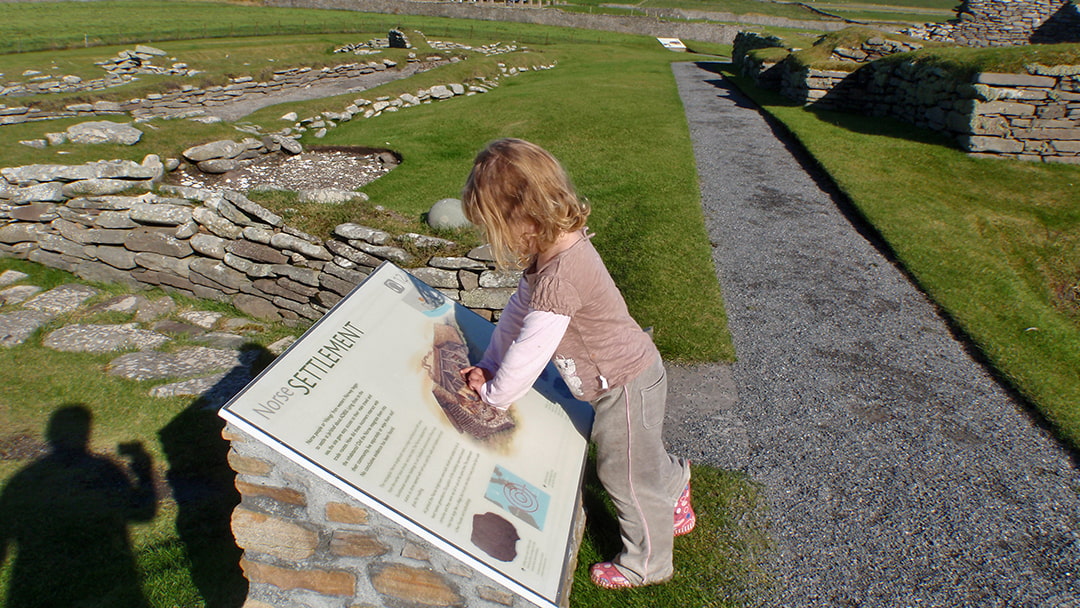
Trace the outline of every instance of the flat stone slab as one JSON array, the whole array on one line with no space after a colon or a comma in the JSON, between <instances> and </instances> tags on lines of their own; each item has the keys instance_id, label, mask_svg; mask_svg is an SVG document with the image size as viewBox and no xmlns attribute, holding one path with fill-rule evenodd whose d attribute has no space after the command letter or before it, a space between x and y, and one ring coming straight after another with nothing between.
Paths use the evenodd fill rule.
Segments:
<instances>
[{"instance_id":1,"label":"flat stone slab","mask_svg":"<svg viewBox=\"0 0 1080 608\"><path fill-rule=\"evenodd\" d=\"M189 311L180 314L179 317L204 329L212 329L217 322L223 316L223 313L208 311Z\"/></svg>"},{"instance_id":2,"label":"flat stone slab","mask_svg":"<svg viewBox=\"0 0 1080 608\"><path fill-rule=\"evenodd\" d=\"M150 392L150 396L159 398L178 397L201 397L204 401L203 406L209 409L216 409L223 405L244 388L252 379L250 370L239 368L235 370L187 380L155 387Z\"/></svg>"},{"instance_id":3,"label":"flat stone slab","mask_svg":"<svg viewBox=\"0 0 1080 608\"><path fill-rule=\"evenodd\" d=\"M21 310L0 315L0 346L9 347L23 343L40 327L49 321L50 315L37 311Z\"/></svg>"},{"instance_id":4,"label":"flat stone slab","mask_svg":"<svg viewBox=\"0 0 1080 608\"><path fill-rule=\"evenodd\" d=\"M97 289L88 286L77 284L65 284L49 290L37 296L23 304L24 308L46 313L54 316L71 312L79 308L88 298L100 293Z\"/></svg>"},{"instance_id":5,"label":"flat stone slab","mask_svg":"<svg viewBox=\"0 0 1080 608\"><path fill-rule=\"evenodd\" d=\"M228 370L242 364L240 353L236 351L216 349L204 347L194 347L173 353L147 351L125 354L113 360L108 366L107 374L134 380L145 380L182 377L204 374L211 371Z\"/></svg>"},{"instance_id":6,"label":"flat stone slab","mask_svg":"<svg viewBox=\"0 0 1080 608\"><path fill-rule=\"evenodd\" d=\"M0 290L0 304L7 305L20 303L41 292L41 288L33 285L16 285Z\"/></svg>"},{"instance_id":7,"label":"flat stone slab","mask_svg":"<svg viewBox=\"0 0 1080 608\"><path fill-rule=\"evenodd\" d=\"M139 329L131 325L109 325L73 324L51 332L43 342L46 347L63 352L113 352L133 348L142 350L155 348L171 340L168 336L148 330Z\"/></svg>"},{"instance_id":8,"label":"flat stone slab","mask_svg":"<svg viewBox=\"0 0 1080 608\"><path fill-rule=\"evenodd\" d=\"M252 341L249 338L235 334L223 332L211 332L195 338L196 341L207 344L214 347L226 349L238 349Z\"/></svg>"},{"instance_id":9,"label":"flat stone slab","mask_svg":"<svg viewBox=\"0 0 1080 608\"><path fill-rule=\"evenodd\" d=\"M176 307L175 303L168 295L154 300L145 302L140 305L134 321L141 322L149 322L172 313Z\"/></svg>"},{"instance_id":10,"label":"flat stone slab","mask_svg":"<svg viewBox=\"0 0 1080 608\"><path fill-rule=\"evenodd\" d=\"M99 304L94 307L93 311L128 313L133 313L137 311L149 301L145 296L134 294L128 294L115 297Z\"/></svg>"},{"instance_id":11,"label":"flat stone slab","mask_svg":"<svg viewBox=\"0 0 1080 608\"><path fill-rule=\"evenodd\" d=\"M28 278L28 275L19 271L11 270L7 270L0 274L0 286L7 286L24 279Z\"/></svg>"}]
</instances>

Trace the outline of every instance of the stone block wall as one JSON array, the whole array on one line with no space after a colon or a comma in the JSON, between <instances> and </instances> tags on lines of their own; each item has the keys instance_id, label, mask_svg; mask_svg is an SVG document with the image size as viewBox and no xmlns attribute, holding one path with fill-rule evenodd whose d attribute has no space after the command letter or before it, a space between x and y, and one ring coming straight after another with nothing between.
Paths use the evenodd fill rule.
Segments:
<instances>
[{"instance_id":1,"label":"stone block wall","mask_svg":"<svg viewBox=\"0 0 1080 608\"><path fill-rule=\"evenodd\" d=\"M995 46L1009 46L1038 42L1042 43L1080 41L1080 18L1077 14L1075 5L1068 0L964 0L958 11L958 18L951 34L951 40L959 45L980 47Z\"/></svg>"},{"instance_id":2,"label":"stone block wall","mask_svg":"<svg viewBox=\"0 0 1080 608\"><path fill-rule=\"evenodd\" d=\"M904 34L923 39L974 47L988 47L1071 42L1080 42L1080 9L1074 0L965 0L956 10L958 18L946 22L922 24L903 30Z\"/></svg>"},{"instance_id":3,"label":"stone block wall","mask_svg":"<svg viewBox=\"0 0 1080 608\"><path fill-rule=\"evenodd\" d=\"M286 225L282 218L236 192L162 186L163 195L146 191L165 171L157 155L149 155L141 164L130 161L105 161L80 165L38 165L0 169L0 253L67 270L85 279L139 286L158 286L165 290L200 298L226 302L257 318L298 323L317 320L385 259L407 268L417 277L489 319L496 318L516 286L519 274L496 271L485 246L460 257L445 254L451 242L421 234L392 234L351 223L339 225L327 239L313 236Z\"/></svg>"},{"instance_id":4,"label":"stone block wall","mask_svg":"<svg viewBox=\"0 0 1080 608\"><path fill-rule=\"evenodd\" d=\"M1052 66L1030 65L1026 74L981 73L968 80L960 80L940 68L908 61L876 61L864 64L853 71L823 70L796 67L791 60L767 67L743 56L736 64L743 73L753 77L760 86L776 88L786 97L819 108L891 117L949 135L965 150L973 155L1080 164L1080 66Z\"/></svg>"},{"instance_id":5,"label":"stone block wall","mask_svg":"<svg viewBox=\"0 0 1080 608\"><path fill-rule=\"evenodd\" d=\"M303 607L350 608L387 606L503 608L509 606L525 608L534 605L516 595L304 469L230 424L222 434L230 442L229 463L237 474L236 486L243 498L232 515L232 528L238 544L244 551L241 566L250 585L245 608L294 608Z\"/></svg>"}]
</instances>

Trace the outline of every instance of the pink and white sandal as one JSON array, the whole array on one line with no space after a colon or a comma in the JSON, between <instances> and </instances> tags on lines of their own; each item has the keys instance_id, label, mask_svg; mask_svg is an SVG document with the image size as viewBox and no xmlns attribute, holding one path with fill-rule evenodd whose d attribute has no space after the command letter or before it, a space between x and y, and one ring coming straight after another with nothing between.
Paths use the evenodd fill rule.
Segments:
<instances>
[{"instance_id":1,"label":"pink and white sandal","mask_svg":"<svg viewBox=\"0 0 1080 608\"><path fill-rule=\"evenodd\" d=\"M696 515L691 504L691 491L689 481L676 503L674 510L674 536L681 536L689 533L696 527Z\"/></svg>"},{"instance_id":2,"label":"pink and white sandal","mask_svg":"<svg viewBox=\"0 0 1080 608\"><path fill-rule=\"evenodd\" d=\"M612 562L602 562L591 565L590 572L590 577L593 583L605 589L612 589L629 588L634 586L615 566Z\"/></svg>"}]
</instances>

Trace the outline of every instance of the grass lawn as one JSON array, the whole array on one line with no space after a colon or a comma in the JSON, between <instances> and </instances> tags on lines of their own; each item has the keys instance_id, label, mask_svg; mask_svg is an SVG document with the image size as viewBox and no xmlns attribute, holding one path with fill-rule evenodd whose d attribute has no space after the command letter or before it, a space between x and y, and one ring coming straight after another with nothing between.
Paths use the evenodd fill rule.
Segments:
<instances>
[{"instance_id":1,"label":"grass lawn","mask_svg":"<svg viewBox=\"0 0 1080 608\"><path fill-rule=\"evenodd\" d=\"M1080 166L970 158L941 136L892 120L805 109L773 93L757 89L744 78L726 74L795 136L871 225L880 233L900 262L943 311L959 333L971 341L1001 379L1016 389L1073 449L1080 447L1080 189Z\"/></svg>"},{"instance_id":2,"label":"grass lawn","mask_svg":"<svg viewBox=\"0 0 1080 608\"><path fill-rule=\"evenodd\" d=\"M377 28L344 34L339 43L367 40L404 21L434 37L473 44L526 39L531 50L500 58L510 64L559 62L557 68L508 78L492 92L341 125L318 143L392 147L406 160L386 177L365 188L373 202L415 219L437 199L458 194L474 154L491 138L506 136L526 137L550 148L567 166L582 194L592 201L597 244L641 323L654 326L658 342L668 359L687 361L731 359L733 355L701 214L691 144L668 62L686 58L661 49L654 39L542 27L357 15L377 22ZM119 445L139 443L153 467L158 495L156 508L126 522L135 567L142 582L142 594L152 606L240 606L245 590L227 520L236 499L216 416L183 399L147 400L148 385L103 375L109 356L60 353L41 347L41 334L24 345L0 351L0 381L8 389L0 405L0 448L16 440L39 450L0 461L0 485L42 458L48 421L64 408L79 407L92 415L90 452L116 463L125 461ZM703 515L697 532L679 541L676 565L681 574L671 585L639 593L638 605L672 596L689 605L742 606L765 583L756 563L767 545L758 488L742 475L700 467L695 469L696 504ZM3 166L37 162L73 164L103 158L140 158L149 153L175 155L185 147L215 139L244 137L227 125L203 125L186 121L155 121L140 143L131 147L66 146L40 151L15 144L79 121L67 120L3 127L0 140L7 144ZM207 67L209 79L269 69L254 59L274 46L275 37L187 40L156 43L181 60ZM133 44L0 57L0 72L14 73L58 64L57 72L72 73ZM611 558L612 520L594 515L583 548L573 606L602 605L611 599L580 584L593 560ZM362 94L370 98L496 72L495 60L477 57ZM274 66L337 63L332 35L282 35ZM94 17L123 22L121 15L139 14L146 23L183 23L172 10L189 3L94 2ZM245 119L280 129L279 116L290 109L342 109L342 98L270 108ZM46 287L74 280L65 273L14 260L0 258L0 269L19 268ZM24 513L39 510L62 492L46 485L21 494L14 508ZM87 4L69 3L52 34L75 37ZM78 565L71 574L85 580L103 577L79 547L68 550ZM14 547L9 545L0 572L0 594L10 590ZM142 605L133 597L102 596L99 606ZM167 81L149 79L117 93L127 97ZM276 326L264 336L268 342L290 331ZM0 30L28 22L29 17L0 22ZM188 26L187 35L202 35L198 21ZM586 492L602 501L594 479ZM13 14L16 9L0 4L0 16ZM221 22L244 20L221 12ZM152 6L169 14L139 12ZM189 301L188 306L221 306Z\"/></svg>"}]
</instances>

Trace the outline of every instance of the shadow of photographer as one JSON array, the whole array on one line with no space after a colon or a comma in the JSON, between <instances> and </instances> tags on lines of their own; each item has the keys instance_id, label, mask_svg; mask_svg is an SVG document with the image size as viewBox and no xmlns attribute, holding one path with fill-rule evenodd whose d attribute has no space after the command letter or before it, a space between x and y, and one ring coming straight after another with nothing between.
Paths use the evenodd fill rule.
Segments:
<instances>
[{"instance_id":1,"label":"shadow of photographer","mask_svg":"<svg viewBox=\"0 0 1080 608\"><path fill-rule=\"evenodd\" d=\"M140 442L120 443L118 453L128 460L123 465L88 450L92 421L91 410L83 404L66 405L54 411L45 432L50 451L14 474L0 495L0 564L14 554L5 607L14 608L33 606L76 606L91 601L104 605L130 607L147 606L128 533L129 522L147 522L154 517L157 505L151 459Z\"/></svg>"}]
</instances>

